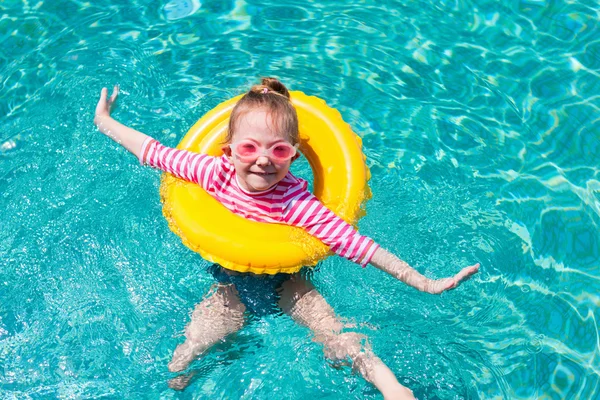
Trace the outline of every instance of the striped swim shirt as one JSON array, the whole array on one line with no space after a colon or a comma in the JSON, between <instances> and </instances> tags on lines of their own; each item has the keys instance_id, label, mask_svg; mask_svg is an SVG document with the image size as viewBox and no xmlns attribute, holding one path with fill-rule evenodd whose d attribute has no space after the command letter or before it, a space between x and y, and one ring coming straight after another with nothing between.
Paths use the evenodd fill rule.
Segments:
<instances>
[{"instance_id":1,"label":"striped swim shirt","mask_svg":"<svg viewBox=\"0 0 600 400\"><path fill-rule=\"evenodd\" d=\"M331 251L364 267L369 263L378 246L371 238L361 235L349 224L344 221L327 208L311 193L307 189L307 182L292 175L289 171L283 179L271 188L260 192L248 192L239 186L234 167L226 156L216 157L167 147L148 137L143 143L140 154L140 162L169 173L177 177L199 185L232 212L253 221L284 224L301 227L330 247Z\"/></svg>"}]
</instances>

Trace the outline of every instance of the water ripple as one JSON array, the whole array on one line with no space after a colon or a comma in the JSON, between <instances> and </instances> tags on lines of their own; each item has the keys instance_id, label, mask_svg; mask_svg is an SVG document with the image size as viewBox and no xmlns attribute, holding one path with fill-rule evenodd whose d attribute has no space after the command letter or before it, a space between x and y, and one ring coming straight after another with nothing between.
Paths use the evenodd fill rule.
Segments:
<instances>
[{"instance_id":1,"label":"water ripple","mask_svg":"<svg viewBox=\"0 0 600 400\"><path fill-rule=\"evenodd\" d=\"M320 3L308 2L149 0L103 4L66 0L58 2L3 1L0 5L0 113L6 116L0 138L0 198L5 211L0 223L0 358L3 368L0 385L12 397L177 397L164 383L170 378L165 366L196 303L213 283L204 272L207 263L180 245L161 216L157 172L143 169L125 152L94 131L91 114L100 88L119 83L122 90L116 117L173 146L198 117L264 75L279 75L289 87L325 98L363 138L374 196L360 228L428 275L441 278L476 260L483 264L481 274L456 291L436 298L418 294L372 269L361 271L339 259L326 260L313 279L336 310L370 337L375 350L421 398L597 398L600 383L597 311L599 289L600 157L600 45L595 1L497 3L493 1ZM289 396L377 398L374 389L345 369L331 369L307 331L281 316L254 324L194 365L198 372L189 392L217 397L264 398ZM288 392L274 382L289 382Z\"/></svg>"}]
</instances>

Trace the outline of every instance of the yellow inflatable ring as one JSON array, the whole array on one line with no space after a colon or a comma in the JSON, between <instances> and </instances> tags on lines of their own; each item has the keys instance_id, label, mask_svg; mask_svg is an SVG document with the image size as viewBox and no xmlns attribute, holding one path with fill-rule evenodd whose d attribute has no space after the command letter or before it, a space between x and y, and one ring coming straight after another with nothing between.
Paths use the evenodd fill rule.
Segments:
<instances>
[{"instance_id":1,"label":"yellow inflatable ring","mask_svg":"<svg viewBox=\"0 0 600 400\"><path fill-rule=\"evenodd\" d=\"M285 225L255 222L236 215L227 209L198 185L181 180L164 173L160 189L163 211L171 230L179 236L187 247L201 254L206 260L217 263L230 270L260 274L291 273L299 271L303 266L313 266L329 254L329 247L300 228ZM310 163L314 178L314 193L323 204L348 223L355 225L364 214L363 203L370 198L371 193L367 183L370 177L362 150L362 141L343 120L339 112L327 106L323 100L297 92L291 92L291 100L298 113L300 136L300 150ZM192 127L180 143L177 148L220 157L230 113L241 95L219 105L204 116Z\"/></svg>"}]
</instances>

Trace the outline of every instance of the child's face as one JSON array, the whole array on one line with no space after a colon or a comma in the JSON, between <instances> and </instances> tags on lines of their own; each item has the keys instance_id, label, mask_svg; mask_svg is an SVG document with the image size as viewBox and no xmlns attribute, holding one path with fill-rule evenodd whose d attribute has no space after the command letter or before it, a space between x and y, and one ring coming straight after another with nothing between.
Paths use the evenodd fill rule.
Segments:
<instances>
[{"instance_id":1,"label":"child's face","mask_svg":"<svg viewBox=\"0 0 600 400\"><path fill-rule=\"evenodd\" d=\"M226 155L235 167L236 173L240 185L245 190L249 192L255 192L267 190L275 185L284 178L287 173L294 158L283 162L277 162L265 155L261 155L252 162L244 162L232 152L230 148L227 146L223 148ZM286 134L276 131L270 115L267 111L258 109L250 111L241 116L238 120L235 127L235 133L232 139L233 142L238 142L242 140L249 140L253 142L263 149L267 149L275 144L283 142L288 142L288 138Z\"/></svg>"}]
</instances>

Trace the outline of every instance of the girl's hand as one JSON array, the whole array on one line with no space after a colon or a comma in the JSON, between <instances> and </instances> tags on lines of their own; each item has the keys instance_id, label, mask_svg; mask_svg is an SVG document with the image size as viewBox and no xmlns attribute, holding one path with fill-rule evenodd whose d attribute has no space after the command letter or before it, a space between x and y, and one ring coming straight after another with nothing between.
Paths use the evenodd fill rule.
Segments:
<instances>
[{"instance_id":1,"label":"girl's hand","mask_svg":"<svg viewBox=\"0 0 600 400\"><path fill-rule=\"evenodd\" d=\"M128 127L111 118L110 113L116 101L119 91L119 87L115 85L111 96L107 101L107 94L108 90L102 87L100 98L96 107L95 113L94 122L100 132L101 132L124 147L140 159L141 148L145 140L150 137L143 133Z\"/></svg>"},{"instance_id":2,"label":"girl's hand","mask_svg":"<svg viewBox=\"0 0 600 400\"><path fill-rule=\"evenodd\" d=\"M376 267L388 273L397 279L420 291L435 294L439 294L445 291L456 288L459 284L478 272L480 263L462 269L459 273L452 277L435 280L430 279L422 275L416 270L393 254L380 247L376 250L369 262Z\"/></svg>"},{"instance_id":3,"label":"girl's hand","mask_svg":"<svg viewBox=\"0 0 600 400\"><path fill-rule=\"evenodd\" d=\"M110 117L110 113L116 101L118 95L119 89L118 85L115 85L111 97L107 101L107 92L108 92L107 88L102 88L100 98L97 104L95 112L95 120L97 123L97 119L103 117Z\"/></svg>"},{"instance_id":4,"label":"girl's hand","mask_svg":"<svg viewBox=\"0 0 600 400\"><path fill-rule=\"evenodd\" d=\"M433 294L439 294L445 291L453 289L459 286L460 283L470 278L474 274L478 272L480 264L478 262L477 264L464 268L457 274L453 277L448 278L444 278L436 280L430 280L426 284L424 290L425 292Z\"/></svg>"}]
</instances>

